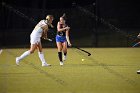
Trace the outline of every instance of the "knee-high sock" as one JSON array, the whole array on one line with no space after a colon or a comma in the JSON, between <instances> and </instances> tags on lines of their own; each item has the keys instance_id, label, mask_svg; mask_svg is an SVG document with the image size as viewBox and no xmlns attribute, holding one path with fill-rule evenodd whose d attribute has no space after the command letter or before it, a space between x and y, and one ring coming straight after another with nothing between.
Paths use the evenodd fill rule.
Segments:
<instances>
[{"instance_id":1,"label":"knee-high sock","mask_svg":"<svg viewBox=\"0 0 140 93\"><path fill-rule=\"evenodd\" d=\"M67 52L64 52L64 56L67 56Z\"/></svg>"},{"instance_id":2,"label":"knee-high sock","mask_svg":"<svg viewBox=\"0 0 140 93\"><path fill-rule=\"evenodd\" d=\"M27 51L23 53L19 58L19 60L23 59L24 58L29 55L30 55L30 51Z\"/></svg>"},{"instance_id":3,"label":"knee-high sock","mask_svg":"<svg viewBox=\"0 0 140 93\"><path fill-rule=\"evenodd\" d=\"M62 61L62 52L58 52L58 56L61 63Z\"/></svg>"},{"instance_id":4,"label":"knee-high sock","mask_svg":"<svg viewBox=\"0 0 140 93\"><path fill-rule=\"evenodd\" d=\"M38 52L38 55L42 63L46 63L43 52Z\"/></svg>"}]
</instances>

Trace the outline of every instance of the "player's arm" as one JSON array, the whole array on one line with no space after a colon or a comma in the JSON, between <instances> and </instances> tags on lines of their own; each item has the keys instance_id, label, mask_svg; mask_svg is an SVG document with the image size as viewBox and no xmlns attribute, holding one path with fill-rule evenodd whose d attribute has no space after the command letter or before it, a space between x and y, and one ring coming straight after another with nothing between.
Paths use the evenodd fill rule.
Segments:
<instances>
[{"instance_id":1,"label":"player's arm","mask_svg":"<svg viewBox=\"0 0 140 93\"><path fill-rule=\"evenodd\" d=\"M68 30L71 28L67 26L67 27L62 28L60 27L60 23L58 21L57 28L58 33L59 32L63 31Z\"/></svg>"},{"instance_id":2,"label":"player's arm","mask_svg":"<svg viewBox=\"0 0 140 93\"><path fill-rule=\"evenodd\" d=\"M43 26L41 27L43 30L42 37L43 39L47 39L47 37L48 25Z\"/></svg>"},{"instance_id":3,"label":"player's arm","mask_svg":"<svg viewBox=\"0 0 140 93\"><path fill-rule=\"evenodd\" d=\"M72 45L69 38L69 30L70 29L66 30L66 39L68 43L69 47L70 46Z\"/></svg>"}]
</instances>

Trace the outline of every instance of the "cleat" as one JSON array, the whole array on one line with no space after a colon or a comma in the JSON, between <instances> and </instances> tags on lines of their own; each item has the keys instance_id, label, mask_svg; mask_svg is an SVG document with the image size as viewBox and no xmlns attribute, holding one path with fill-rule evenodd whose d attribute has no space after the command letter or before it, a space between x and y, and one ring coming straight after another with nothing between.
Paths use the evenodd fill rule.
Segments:
<instances>
[{"instance_id":1,"label":"cleat","mask_svg":"<svg viewBox=\"0 0 140 93\"><path fill-rule=\"evenodd\" d=\"M63 62L60 62L60 66L63 66Z\"/></svg>"},{"instance_id":2,"label":"cleat","mask_svg":"<svg viewBox=\"0 0 140 93\"><path fill-rule=\"evenodd\" d=\"M66 61L66 56L63 56L63 61Z\"/></svg>"},{"instance_id":3,"label":"cleat","mask_svg":"<svg viewBox=\"0 0 140 93\"><path fill-rule=\"evenodd\" d=\"M43 65L42 63L42 67L52 66L51 65L51 64L44 63Z\"/></svg>"}]
</instances>

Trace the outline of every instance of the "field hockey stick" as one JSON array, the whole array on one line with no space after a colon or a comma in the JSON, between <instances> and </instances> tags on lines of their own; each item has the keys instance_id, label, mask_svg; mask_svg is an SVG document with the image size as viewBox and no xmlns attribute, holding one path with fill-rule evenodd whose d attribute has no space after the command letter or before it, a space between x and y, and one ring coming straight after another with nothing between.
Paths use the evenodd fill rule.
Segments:
<instances>
[{"instance_id":1,"label":"field hockey stick","mask_svg":"<svg viewBox=\"0 0 140 93\"><path fill-rule=\"evenodd\" d=\"M135 47L139 45L140 43L140 42L135 43L132 47Z\"/></svg>"},{"instance_id":2,"label":"field hockey stick","mask_svg":"<svg viewBox=\"0 0 140 93\"><path fill-rule=\"evenodd\" d=\"M87 51L80 48L76 46L71 45L73 46L72 47L77 49L83 52L88 54L88 56L92 56L90 55L92 54Z\"/></svg>"},{"instance_id":3,"label":"field hockey stick","mask_svg":"<svg viewBox=\"0 0 140 93\"><path fill-rule=\"evenodd\" d=\"M48 40L48 41L52 42L53 40L49 38L44 38L44 40Z\"/></svg>"}]
</instances>

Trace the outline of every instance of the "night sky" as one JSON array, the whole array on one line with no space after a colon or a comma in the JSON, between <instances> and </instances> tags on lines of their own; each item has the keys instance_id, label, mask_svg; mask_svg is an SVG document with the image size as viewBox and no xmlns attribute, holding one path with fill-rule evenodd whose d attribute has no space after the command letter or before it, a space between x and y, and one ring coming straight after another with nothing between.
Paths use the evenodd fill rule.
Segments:
<instances>
[{"instance_id":1,"label":"night sky","mask_svg":"<svg viewBox=\"0 0 140 93\"><path fill-rule=\"evenodd\" d=\"M4 2L13 6L25 8L35 8L48 9L53 8L51 9L60 8L70 8L74 5L72 4L75 4L83 6L90 4L92 4L97 0L1 0Z\"/></svg>"},{"instance_id":2,"label":"night sky","mask_svg":"<svg viewBox=\"0 0 140 93\"><path fill-rule=\"evenodd\" d=\"M74 33L72 38L74 38L91 35L91 33L92 33L94 37L93 29L95 32L97 28L105 33L109 33L113 31L108 26L99 21L101 20L96 20L96 17L92 15L94 14L98 16L98 18L102 18L107 22L114 25L116 27L120 29L126 29L123 31L130 31L130 34L131 33L136 32L136 36L138 34L136 30L140 28L140 6L138 0L137 1L127 0L2 0L6 6L3 5L1 9L2 11L0 17L2 21L0 23L1 24L0 31L1 29L0 33L2 36L0 38L1 39L5 38L5 40L9 40L3 36L10 37L16 37L15 33L9 34L9 32L14 32L18 33L19 34L19 38L23 36L29 35L35 25L32 20L33 19L37 22L42 19L48 14L53 14L55 19L54 22L53 21L55 28L60 16L64 13L66 13L68 19L67 22L72 29L71 28L71 33ZM75 6L82 6L86 11L90 11L90 13L85 12L77 7L73 7ZM3 45L9 45L9 42L5 43L4 41L2 45ZM14 42L13 44L11 40L11 45L15 45ZM92 43L92 45L94 41L91 41L89 45ZM122 38L120 34L118 38ZM20 41L24 41L22 37ZM79 36L79 31L82 32ZM23 34L19 33L21 32L25 32ZM128 29L133 29L131 31ZM28 40L24 42L26 43L27 42ZM9 38L10 42L11 38ZM113 42L115 41L111 41L109 42ZM99 43L103 43L105 42L101 42ZM17 12L20 11L21 13ZM108 40L112 40L112 37L111 39Z\"/></svg>"}]
</instances>

